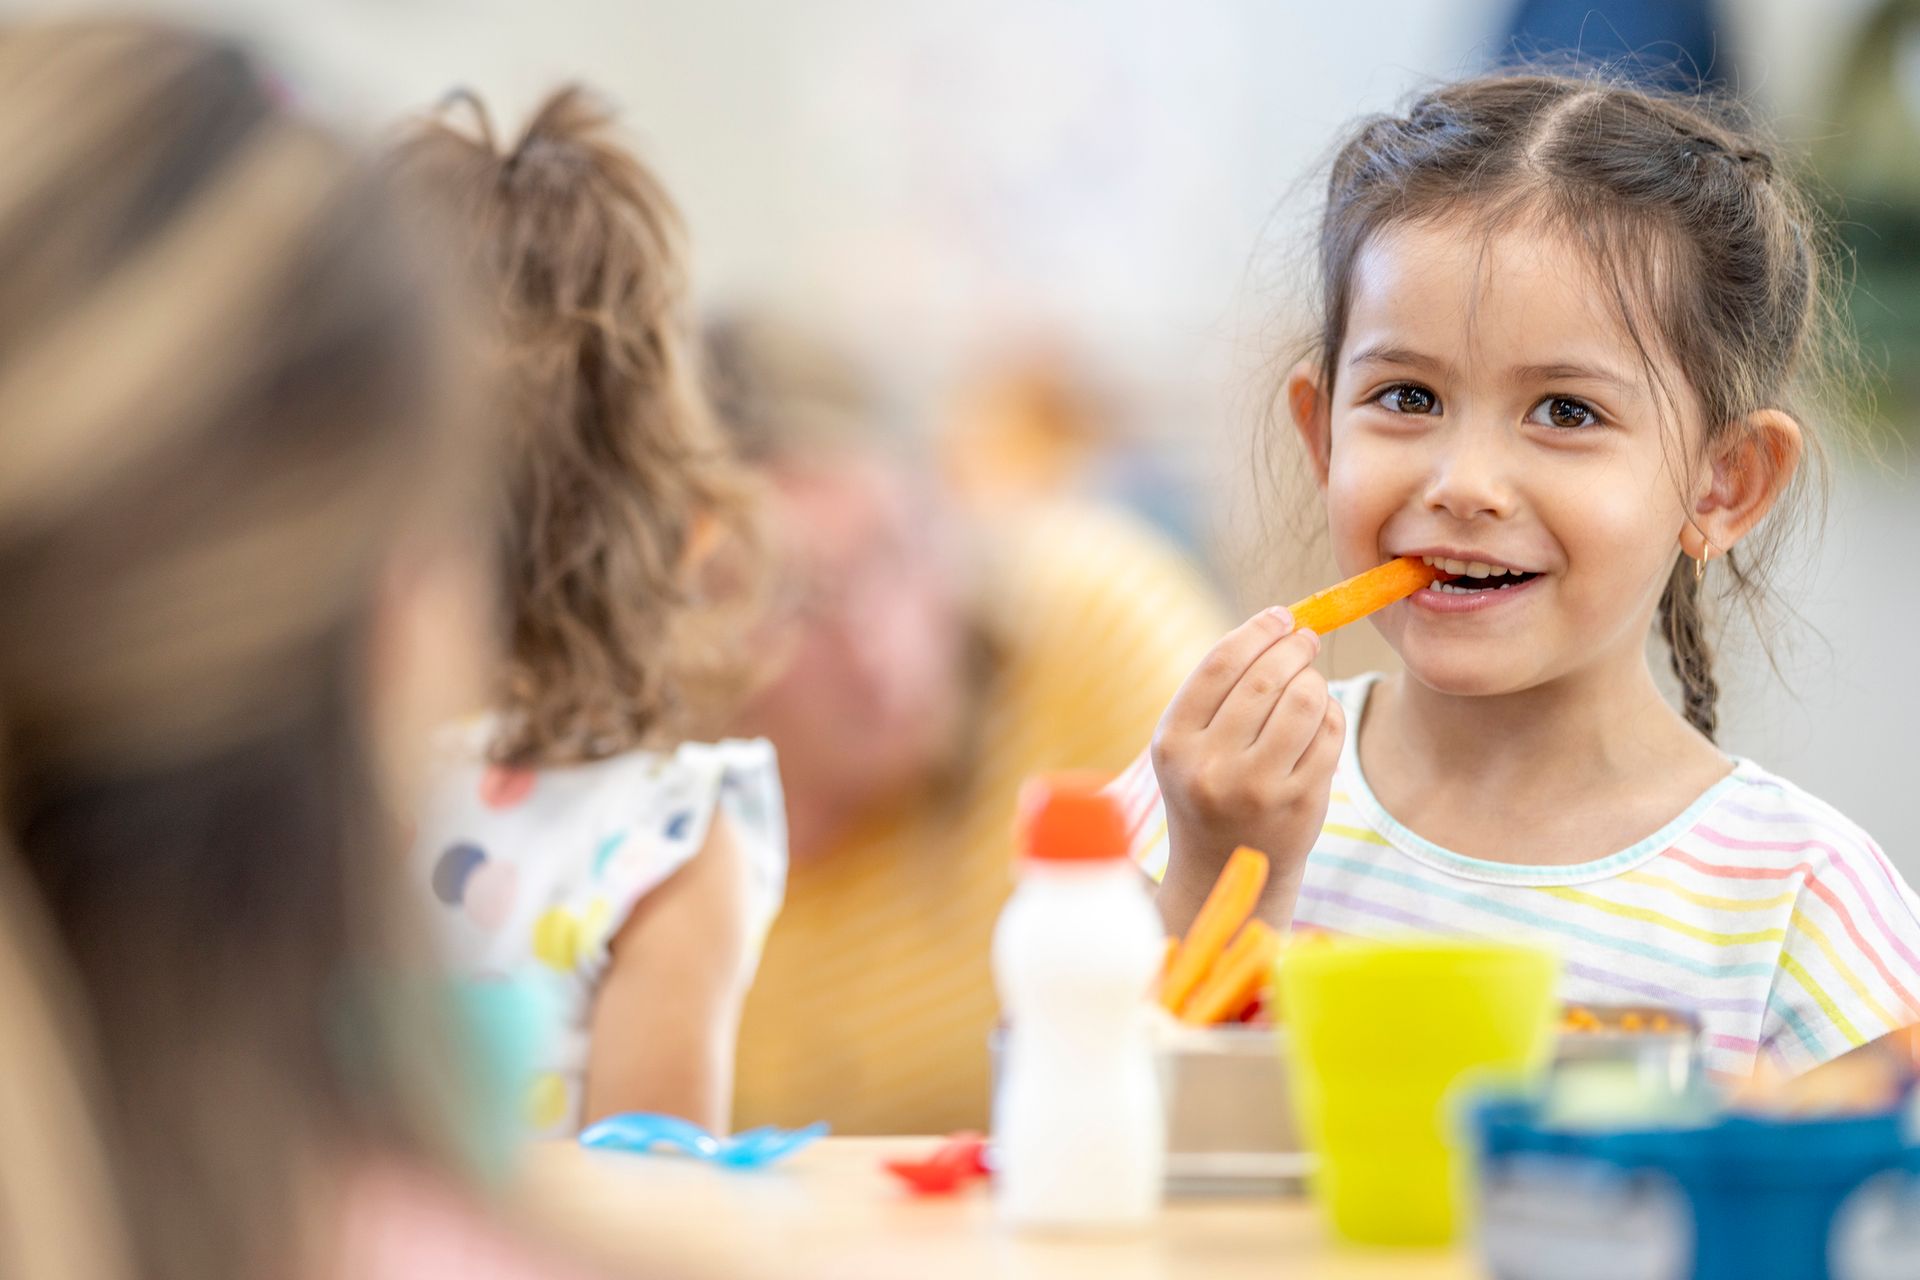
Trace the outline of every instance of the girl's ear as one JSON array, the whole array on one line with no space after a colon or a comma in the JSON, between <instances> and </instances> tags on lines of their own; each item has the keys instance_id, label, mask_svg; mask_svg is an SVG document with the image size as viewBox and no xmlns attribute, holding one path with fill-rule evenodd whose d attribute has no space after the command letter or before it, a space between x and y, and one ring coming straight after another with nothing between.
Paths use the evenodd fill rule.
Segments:
<instances>
[{"instance_id":1,"label":"girl's ear","mask_svg":"<svg viewBox=\"0 0 1920 1280\"><path fill-rule=\"evenodd\" d=\"M1785 412L1769 409L1754 412L1727 435L1710 460L1709 483L1697 497L1688 523L1681 531L1681 549L1691 558L1702 559L1726 553L1766 516L1795 473L1803 453L1803 435L1799 423Z\"/></svg>"},{"instance_id":2,"label":"girl's ear","mask_svg":"<svg viewBox=\"0 0 1920 1280\"><path fill-rule=\"evenodd\" d=\"M1330 401L1322 385L1320 372L1313 362L1303 360L1293 368L1286 379L1285 390L1292 421L1305 446L1318 487L1324 492L1328 481L1330 446Z\"/></svg>"}]
</instances>

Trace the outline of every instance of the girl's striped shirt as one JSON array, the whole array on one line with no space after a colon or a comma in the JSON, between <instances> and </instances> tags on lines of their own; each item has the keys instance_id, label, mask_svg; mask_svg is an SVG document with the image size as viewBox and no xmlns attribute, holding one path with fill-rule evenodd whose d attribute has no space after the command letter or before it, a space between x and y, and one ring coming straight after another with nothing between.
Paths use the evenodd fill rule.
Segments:
<instances>
[{"instance_id":1,"label":"girl's striped shirt","mask_svg":"<svg viewBox=\"0 0 1920 1280\"><path fill-rule=\"evenodd\" d=\"M1376 800L1359 768L1354 733L1350 731L1335 776L1328 815L1308 863L1293 922L1341 934L1376 936L1405 932L1481 935L1543 942L1563 955L1564 999L1583 1004L1654 1003L1693 1010L1702 1021L1705 1064L1719 1075L1746 1075L1761 1054L1789 1073L1802 1071L1920 1018L1920 901L1868 835L1823 802L1745 759L1669 824L1627 849L1575 865L1532 866L1465 857L1427 841L1397 822ZM1114 784L1128 807L1137 859L1157 880L1168 857L1165 815L1150 763L1143 755ZM1375 675L1333 684L1350 726L1358 727Z\"/></svg>"}]
</instances>

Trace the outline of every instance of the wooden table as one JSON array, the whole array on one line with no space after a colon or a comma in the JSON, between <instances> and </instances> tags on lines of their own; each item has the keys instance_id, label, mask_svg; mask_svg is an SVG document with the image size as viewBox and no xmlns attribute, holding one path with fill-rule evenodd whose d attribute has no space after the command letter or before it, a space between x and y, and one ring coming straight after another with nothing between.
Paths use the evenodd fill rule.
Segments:
<instances>
[{"instance_id":1,"label":"wooden table","mask_svg":"<svg viewBox=\"0 0 1920 1280\"><path fill-rule=\"evenodd\" d=\"M1011 1234L997 1223L985 1188L957 1198L915 1199L880 1170L882 1158L925 1153L936 1144L930 1139L847 1139L825 1141L774 1169L755 1173L728 1172L673 1158L606 1155L565 1144L542 1145L531 1154L522 1184L528 1208L551 1230L611 1264L648 1276L799 1280L1026 1280L1030 1277L1100 1280L1164 1280L1170 1278L1325 1280L1454 1280L1481 1274L1465 1252L1369 1251L1330 1243L1312 1206L1300 1199L1253 1198L1174 1199L1151 1230L1122 1239L1039 1239Z\"/></svg>"}]
</instances>

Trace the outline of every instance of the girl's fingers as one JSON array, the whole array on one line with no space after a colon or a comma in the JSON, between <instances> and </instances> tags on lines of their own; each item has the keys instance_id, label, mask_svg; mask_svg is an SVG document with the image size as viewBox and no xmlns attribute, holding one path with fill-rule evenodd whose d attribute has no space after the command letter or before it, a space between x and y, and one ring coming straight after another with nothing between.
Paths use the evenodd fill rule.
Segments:
<instances>
[{"instance_id":1,"label":"girl's fingers","mask_svg":"<svg viewBox=\"0 0 1920 1280\"><path fill-rule=\"evenodd\" d=\"M1307 670L1291 683L1262 727L1253 749L1264 768L1289 773L1309 750L1325 727L1332 701L1325 679L1317 671Z\"/></svg>"},{"instance_id":2,"label":"girl's fingers","mask_svg":"<svg viewBox=\"0 0 1920 1280\"><path fill-rule=\"evenodd\" d=\"M1318 716L1301 718L1284 724L1279 709L1256 745L1256 753L1266 766L1276 771L1311 774L1323 769L1329 776L1337 763L1345 735L1345 715L1339 703L1326 693L1321 680L1324 705Z\"/></svg>"},{"instance_id":3,"label":"girl's fingers","mask_svg":"<svg viewBox=\"0 0 1920 1280\"><path fill-rule=\"evenodd\" d=\"M1319 649L1318 639L1312 632L1296 632L1277 642L1254 660L1229 692L1207 731L1208 739L1237 752L1251 747L1297 680L1307 672Z\"/></svg>"},{"instance_id":4,"label":"girl's fingers","mask_svg":"<svg viewBox=\"0 0 1920 1280\"><path fill-rule=\"evenodd\" d=\"M1164 724L1176 730L1199 731L1209 726L1240 679L1261 656L1293 631L1291 616L1282 608L1264 610L1223 637L1188 677L1169 706Z\"/></svg>"}]
</instances>

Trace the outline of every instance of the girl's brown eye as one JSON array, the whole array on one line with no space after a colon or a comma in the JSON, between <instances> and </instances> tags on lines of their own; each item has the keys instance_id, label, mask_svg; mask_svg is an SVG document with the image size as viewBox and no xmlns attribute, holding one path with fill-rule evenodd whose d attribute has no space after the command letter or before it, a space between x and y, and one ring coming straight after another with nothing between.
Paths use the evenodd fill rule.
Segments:
<instances>
[{"instance_id":1,"label":"girl's brown eye","mask_svg":"<svg viewBox=\"0 0 1920 1280\"><path fill-rule=\"evenodd\" d=\"M1389 388L1377 398L1377 402L1394 412L1418 415L1430 415L1438 411L1437 397L1429 390L1416 385L1402 384Z\"/></svg>"},{"instance_id":2,"label":"girl's brown eye","mask_svg":"<svg viewBox=\"0 0 1920 1280\"><path fill-rule=\"evenodd\" d=\"M1571 397L1555 396L1542 401L1535 409L1533 420L1559 429L1572 429L1598 425L1599 419L1597 414L1587 403Z\"/></svg>"}]
</instances>

